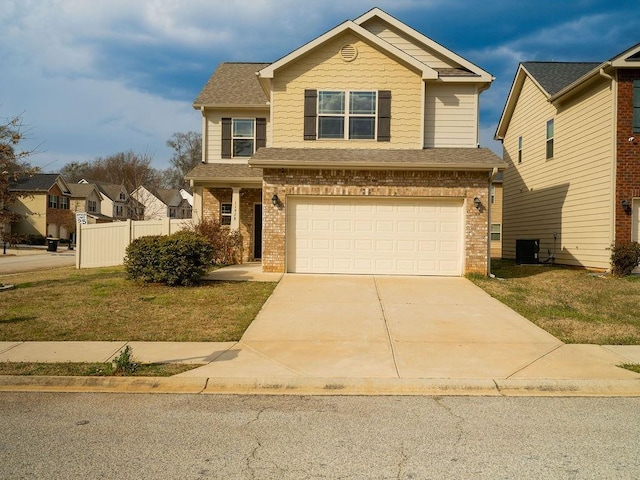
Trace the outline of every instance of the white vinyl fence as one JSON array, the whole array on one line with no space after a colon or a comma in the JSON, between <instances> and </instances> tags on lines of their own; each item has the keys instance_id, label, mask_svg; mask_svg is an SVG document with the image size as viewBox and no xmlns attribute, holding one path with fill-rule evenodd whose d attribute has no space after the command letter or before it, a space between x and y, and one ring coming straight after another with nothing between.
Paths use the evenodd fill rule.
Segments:
<instances>
[{"instance_id":1,"label":"white vinyl fence","mask_svg":"<svg viewBox=\"0 0 640 480\"><path fill-rule=\"evenodd\" d=\"M168 235L189 227L193 224L192 219L165 219L159 220L134 221L130 220L119 222L96 224L77 224L76 257L76 269L122 265L124 262L125 252L128 245L134 240L142 236L159 235Z\"/></svg>"}]
</instances>

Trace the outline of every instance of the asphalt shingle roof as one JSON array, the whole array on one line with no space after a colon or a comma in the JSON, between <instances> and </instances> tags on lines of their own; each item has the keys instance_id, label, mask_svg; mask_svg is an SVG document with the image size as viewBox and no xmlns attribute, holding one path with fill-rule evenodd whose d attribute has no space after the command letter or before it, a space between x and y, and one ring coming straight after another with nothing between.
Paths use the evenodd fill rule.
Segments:
<instances>
[{"instance_id":1,"label":"asphalt shingle roof","mask_svg":"<svg viewBox=\"0 0 640 480\"><path fill-rule=\"evenodd\" d=\"M223 178L235 178L258 179L262 179L263 171L259 168L252 168L245 164L206 163L198 165L184 176L188 180L192 179L196 180L200 179Z\"/></svg>"},{"instance_id":2,"label":"asphalt shingle roof","mask_svg":"<svg viewBox=\"0 0 640 480\"><path fill-rule=\"evenodd\" d=\"M38 191L47 191L55 184L56 180L59 176L59 174L35 174L31 176L18 178L16 181L11 183L10 190L15 191L33 192Z\"/></svg>"},{"instance_id":3,"label":"asphalt shingle roof","mask_svg":"<svg viewBox=\"0 0 640 480\"><path fill-rule=\"evenodd\" d=\"M523 62L522 65L527 71L540 85L551 97L601 64L600 63L592 62Z\"/></svg>"},{"instance_id":4,"label":"asphalt shingle roof","mask_svg":"<svg viewBox=\"0 0 640 480\"><path fill-rule=\"evenodd\" d=\"M258 71L269 65L268 63L238 63L226 62L219 65L194 102L195 107L220 104L267 105L268 99L261 86L256 75Z\"/></svg>"}]
</instances>

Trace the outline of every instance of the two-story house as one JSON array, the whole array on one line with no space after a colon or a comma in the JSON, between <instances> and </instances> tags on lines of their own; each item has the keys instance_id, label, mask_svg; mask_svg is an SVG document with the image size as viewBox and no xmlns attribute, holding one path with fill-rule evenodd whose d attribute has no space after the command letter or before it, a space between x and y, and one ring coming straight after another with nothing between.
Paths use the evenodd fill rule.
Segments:
<instances>
[{"instance_id":1,"label":"two-story house","mask_svg":"<svg viewBox=\"0 0 640 480\"><path fill-rule=\"evenodd\" d=\"M192 212L192 208L186 196L182 194L182 189L168 189L140 186L131 193L131 197L144 206L144 220L155 219L173 218L178 219L191 218Z\"/></svg>"},{"instance_id":2,"label":"two-story house","mask_svg":"<svg viewBox=\"0 0 640 480\"><path fill-rule=\"evenodd\" d=\"M104 198L95 184L68 184L71 192L71 201L70 210L74 213L87 213L87 224L112 222L111 218L101 213L102 203Z\"/></svg>"},{"instance_id":3,"label":"two-story house","mask_svg":"<svg viewBox=\"0 0 640 480\"><path fill-rule=\"evenodd\" d=\"M83 179L78 182L80 184L94 184L102 196L102 200L100 208L101 213L115 221L121 221L129 219L139 219L144 218L144 206L131 197L124 186L105 182Z\"/></svg>"},{"instance_id":4,"label":"two-story house","mask_svg":"<svg viewBox=\"0 0 640 480\"><path fill-rule=\"evenodd\" d=\"M73 216L70 211L71 192L68 185L59 174L37 174L19 178L9 186L12 192L19 192L20 196L17 201L8 207L21 218L11 225L11 233L27 237L31 236L42 237L48 236L67 239L74 224Z\"/></svg>"},{"instance_id":5,"label":"two-story house","mask_svg":"<svg viewBox=\"0 0 640 480\"><path fill-rule=\"evenodd\" d=\"M503 142L504 158L508 164L504 177L503 256L507 258L526 258L529 242L538 242L540 260L578 266L606 269L610 266L610 246L617 241L626 242L639 239L640 205L640 43L607 61L594 63L560 62L527 62L519 64L495 137Z\"/></svg>"},{"instance_id":6,"label":"two-story house","mask_svg":"<svg viewBox=\"0 0 640 480\"><path fill-rule=\"evenodd\" d=\"M265 272L439 275L459 276L469 272L487 273L489 258L490 184L505 163L487 148L479 148L478 119L480 94L492 85L492 75L377 8L343 23L272 63L221 63L194 103L203 118L203 163L187 174L194 192L194 218L213 219L240 231L243 239L245 260L261 260Z\"/></svg>"}]
</instances>

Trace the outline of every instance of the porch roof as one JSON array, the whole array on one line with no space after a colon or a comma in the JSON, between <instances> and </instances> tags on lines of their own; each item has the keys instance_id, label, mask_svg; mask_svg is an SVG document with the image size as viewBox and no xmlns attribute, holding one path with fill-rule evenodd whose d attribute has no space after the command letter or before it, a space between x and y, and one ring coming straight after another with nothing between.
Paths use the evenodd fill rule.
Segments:
<instances>
[{"instance_id":1,"label":"porch roof","mask_svg":"<svg viewBox=\"0 0 640 480\"><path fill-rule=\"evenodd\" d=\"M263 172L261 168L254 168L245 163L205 163L197 166L187 173L185 179L194 183L207 183L224 181L226 183L235 183L250 184L254 183L261 186L262 184L262 176Z\"/></svg>"}]
</instances>

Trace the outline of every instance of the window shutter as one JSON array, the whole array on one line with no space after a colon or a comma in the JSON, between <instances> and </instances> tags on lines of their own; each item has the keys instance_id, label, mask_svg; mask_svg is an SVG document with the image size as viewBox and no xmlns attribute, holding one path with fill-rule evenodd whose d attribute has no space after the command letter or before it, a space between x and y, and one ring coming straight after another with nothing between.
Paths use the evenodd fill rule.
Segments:
<instances>
[{"instance_id":1,"label":"window shutter","mask_svg":"<svg viewBox=\"0 0 640 480\"><path fill-rule=\"evenodd\" d=\"M261 147L266 147L266 118L256 118L256 150Z\"/></svg>"},{"instance_id":2,"label":"window shutter","mask_svg":"<svg viewBox=\"0 0 640 480\"><path fill-rule=\"evenodd\" d=\"M633 133L640 133L640 80L634 80L633 83Z\"/></svg>"},{"instance_id":3,"label":"window shutter","mask_svg":"<svg viewBox=\"0 0 640 480\"><path fill-rule=\"evenodd\" d=\"M385 90L378 91L378 132L377 141L382 142L389 142L390 140L391 103L391 91Z\"/></svg>"},{"instance_id":4,"label":"window shutter","mask_svg":"<svg viewBox=\"0 0 640 480\"><path fill-rule=\"evenodd\" d=\"M232 147L232 118L222 118L222 126L221 149L221 158L232 158L232 153L231 155Z\"/></svg>"},{"instance_id":5,"label":"window shutter","mask_svg":"<svg viewBox=\"0 0 640 480\"><path fill-rule=\"evenodd\" d=\"M317 94L317 90L305 90L304 105L304 140L316 140L317 135L316 130Z\"/></svg>"}]
</instances>

